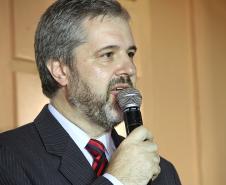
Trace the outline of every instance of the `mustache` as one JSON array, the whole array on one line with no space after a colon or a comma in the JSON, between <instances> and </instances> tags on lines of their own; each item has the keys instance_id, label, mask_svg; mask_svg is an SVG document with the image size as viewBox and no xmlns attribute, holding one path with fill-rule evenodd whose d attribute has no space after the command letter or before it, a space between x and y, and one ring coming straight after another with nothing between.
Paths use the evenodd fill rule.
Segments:
<instances>
[{"instance_id":1,"label":"mustache","mask_svg":"<svg viewBox=\"0 0 226 185\"><path fill-rule=\"evenodd\" d=\"M130 86L128 87L133 87L133 84L129 76L120 76L119 78L113 79L109 82L108 90L109 90L113 89L111 88L118 84L127 84Z\"/></svg>"},{"instance_id":2,"label":"mustache","mask_svg":"<svg viewBox=\"0 0 226 185\"><path fill-rule=\"evenodd\" d=\"M119 84L125 84L132 88L134 87L134 86L129 76L120 76L119 78L115 78L110 81L108 86L107 97L107 101L109 98L111 89L116 85Z\"/></svg>"}]
</instances>

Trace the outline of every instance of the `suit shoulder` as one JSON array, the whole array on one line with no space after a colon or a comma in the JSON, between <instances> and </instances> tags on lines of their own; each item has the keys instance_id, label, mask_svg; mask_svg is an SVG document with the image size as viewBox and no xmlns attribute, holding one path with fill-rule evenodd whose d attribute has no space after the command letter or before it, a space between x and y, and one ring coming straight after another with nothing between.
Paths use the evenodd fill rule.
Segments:
<instances>
[{"instance_id":1,"label":"suit shoulder","mask_svg":"<svg viewBox=\"0 0 226 185\"><path fill-rule=\"evenodd\" d=\"M168 160L162 157L160 157L161 161L160 159L160 166L164 173L165 172L176 173L177 174L175 166L172 164L174 163L172 163Z\"/></svg>"},{"instance_id":2,"label":"suit shoulder","mask_svg":"<svg viewBox=\"0 0 226 185\"><path fill-rule=\"evenodd\" d=\"M174 168L174 165L168 160L161 156L160 158L161 160L160 161L160 165L168 168Z\"/></svg>"},{"instance_id":3,"label":"suit shoulder","mask_svg":"<svg viewBox=\"0 0 226 185\"><path fill-rule=\"evenodd\" d=\"M160 165L161 171L159 175L156 179L156 180L153 181L152 185L166 184L173 185L181 185L181 183L177 172L176 169L173 164L169 161L162 157L161 156Z\"/></svg>"},{"instance_id":4,"label":"suit shoulder","mask_svg":"<svg viewBox=\"0 0 226 185\"><path fill-rule=\"evenodd\" d=\"M7 131L0 133L0 145L13 145L14 147L21 143L25 143L30 140L34 137L35 130L33 122L28 124L24 125L20 127Z\"/></svg>"}]
</instances>

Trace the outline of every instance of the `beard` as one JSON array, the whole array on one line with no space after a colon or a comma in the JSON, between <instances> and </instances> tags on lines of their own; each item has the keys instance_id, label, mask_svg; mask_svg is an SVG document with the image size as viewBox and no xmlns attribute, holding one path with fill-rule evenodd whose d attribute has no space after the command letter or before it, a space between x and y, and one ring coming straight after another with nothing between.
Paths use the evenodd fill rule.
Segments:
<instances>
[{"instance_id":1,"label":"beard","mask_svg":"<svg viewBox=\"0 0 226 185\"><path fill-rule=\"evenodd\" d=\"M133 84L129 76L121 76L117 78L112 79L109 83L107 88L107 92L103 95L99 95L93 91L91 87L84 81L80 77L79 73L75 70L71 74L69 79L68 96L68 100L70 104L78 109L94 124L96 124L108 131L123 121L123 114L119 107L119 106L115 99L110 97L112 87L118 84L126 84L130 86L128 87L133 87Z\"/></svg>"}]
</instances>

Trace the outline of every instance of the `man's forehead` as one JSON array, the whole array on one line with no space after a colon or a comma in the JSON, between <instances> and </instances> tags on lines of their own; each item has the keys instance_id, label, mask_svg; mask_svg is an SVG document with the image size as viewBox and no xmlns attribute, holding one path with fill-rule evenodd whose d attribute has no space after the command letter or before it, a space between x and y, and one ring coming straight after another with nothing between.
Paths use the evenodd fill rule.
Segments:
<instances>
[{"instance_id":1,"label":"man's forehead","mask_svg":"<svg viewBox=\"0 0 226 185\"><path fill-rule=\"evenodd\" d=\"M121 17L98 16L98 17L91 19L86 19L83 23L83 27L85 32L88 38L89 37L94 36L99 37L103 36L106 34L111 36L115 36L120 35L125 37L129 37L130 35L133 39L130 26L127 20L120 18Z\"/></svg>"},{"instance_id":2,"label":"man's forehead","mask_svg":"<svg viewBox=\"0 0 226 185\"><path fill-rule=\"evenodd\" d=\"M93 18L87 17L83 22L83 31L85 35L85 38L83 44L79 46L88 46L97 51L97 50L101 50L103 48L108 47L113 45L118 47L119 48L123 48L127 50L135 45L133 37L128 21L120 17L102 16L103 15Z\"/></svg>"},{"instance_id":3,"label":"man's forehead","mask_svg":"<svg viewBox=\"0 0 226 185\"><path fill-rule=\"evenodd\" d=\"M96 17L88 17L83 20L82 25L83 27L87 29L93 26L97 26L97 25L99 26L107 24L109 25L112 24L125 24L129 26L129 24L127 20L123 18L119 17L115 17L108 15L100 15ZM97 27L96 29L98 29Z\"/></svg>"}]
</instances>

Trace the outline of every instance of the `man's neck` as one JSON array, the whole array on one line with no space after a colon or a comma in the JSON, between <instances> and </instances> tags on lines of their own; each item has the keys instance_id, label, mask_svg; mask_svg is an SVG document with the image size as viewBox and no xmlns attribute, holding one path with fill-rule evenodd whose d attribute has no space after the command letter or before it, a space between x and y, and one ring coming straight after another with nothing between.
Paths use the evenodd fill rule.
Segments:
<instances>
[{"instance_id":1,"label":"man's neck","mask_svg":"<svg viewBox=\"0 0 226 185\"><path fill-rule=\"evenodd\" d=\"M105 129L98 125L90 121L80 110L73 106L71 106L65 98L65 97L59 94L60 92L55 96L55 97L50 100L50 102L62 115L81 129L85 132L92 138L97 138L106 133Z\"/></svg>"}]
</instances>

